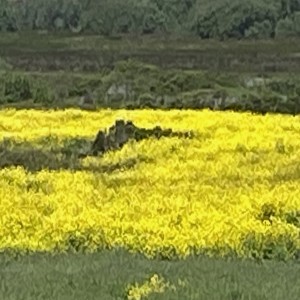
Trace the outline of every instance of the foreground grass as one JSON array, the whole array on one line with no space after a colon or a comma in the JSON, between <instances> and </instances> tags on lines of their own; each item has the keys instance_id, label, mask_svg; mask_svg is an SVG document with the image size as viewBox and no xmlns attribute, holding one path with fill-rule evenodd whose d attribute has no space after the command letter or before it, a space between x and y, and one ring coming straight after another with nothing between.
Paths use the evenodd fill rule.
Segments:
<instances>
[{"instance_id":1,"label":"foreground grass","mask_svg":"<svg viewBox=\"0 0 300 300\"><path fill-rule=\"evenodd\" d=\"M142 294L141 286L148 282L155 274L169 283L169 287L162 289L160 293L154 293L154 286L150 287L149 295L141 299L178 299L182 300L203 299L215 300L251 299L259 300L267 299L280 300L284 299L295 300L300 298L300 263L265 262L261 264L251 261L211 259L204 257L191 257L184 261L169 261L149 260L142 256L130 254L124 251L105 251L88 255L77 255L73 254L52 256L43 254L15 258L2 254L0 258L0 276L1 282L0 299L11 300L19 299L26 300L37 299L86 300L103 299L107 300L114 299L128 299L128 287L138 284L137 291Z\"/></svg>"}]
</instances>

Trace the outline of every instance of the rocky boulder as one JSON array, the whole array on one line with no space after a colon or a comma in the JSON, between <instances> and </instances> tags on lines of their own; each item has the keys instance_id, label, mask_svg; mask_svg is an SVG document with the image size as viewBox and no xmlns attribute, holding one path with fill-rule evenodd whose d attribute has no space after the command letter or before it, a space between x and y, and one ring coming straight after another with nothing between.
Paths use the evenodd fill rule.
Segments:
<instances>
[{"instance_id":1,"label":"rocky boulder","mask_svg":"<svg viewBox=\"0 0 300 300\"><path fill-rule=\"evenodd\" d=\"M108 151L112 151L120 149L130 140L140 141L148 138L153 137L159 139L163 137L168 137L191 138L194 136L192 132L177 132L170 129L163 129L159 126L157 126L152 129L141 128L136 126L132 121L117 120L114 125L107 129L99 131L92 145L89 153L84 156L90 155L95 156L103 154Z\"/></svg>"}]
</instances>

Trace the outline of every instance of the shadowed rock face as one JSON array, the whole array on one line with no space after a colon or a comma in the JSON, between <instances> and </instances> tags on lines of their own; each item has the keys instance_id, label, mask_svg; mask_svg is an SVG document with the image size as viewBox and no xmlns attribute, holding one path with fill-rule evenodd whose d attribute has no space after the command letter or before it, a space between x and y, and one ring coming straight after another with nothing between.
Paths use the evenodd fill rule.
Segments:
<instances>
[{"instance_id":1,"label":"shadowed rock face","mask_svg":"<svg viewBox=\"0 0 300 300\"><path fill-rule=\"evenodd\" d=\"M121 149L129 140L133 140L140 141L152 137L159 139L162 137L169 137L190 138L194 137L192 132L175 132L171 129L163 129L159 126L157 126L152 129L140 128L134 125L132 121L117 120L114 125L107 130L103 131L99 131L92 145L90 153L86 155L96 156L102 154L106 152Z\"/></svg>"}]
</instances>

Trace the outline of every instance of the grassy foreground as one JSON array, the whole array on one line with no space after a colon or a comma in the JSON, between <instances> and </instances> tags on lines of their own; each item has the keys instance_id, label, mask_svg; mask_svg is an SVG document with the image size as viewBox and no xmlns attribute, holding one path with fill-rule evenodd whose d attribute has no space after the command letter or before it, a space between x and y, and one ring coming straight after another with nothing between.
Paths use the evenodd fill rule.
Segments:
<instances>
[{"instance_id":1,"label":"grassy foreground","mask_svg":"<svg viewBox=\"0 0 300 300\"><path fill-rule=\"evenodd\" d=\"M84 255L77 255L73 254L53 256L42 254L14 259L4 255L0 255L0 275L1 281L0 298L7 300L55 299L66 300L89 300L102 299L109 300L142 299L215 300L251 299L256 300L266 300L299 299L300 293L300 279L298 275L300 271L300 264L291 263L267 262L260 264L249 261L211 259L203 257L195 257L182 261L167 261L149 260L142 256L130 254L124 251L103 251L99 253ZM130 298L130 289L134 294ZM158 275L157 282L154 275Z\"/></svg>"}]
</instances>

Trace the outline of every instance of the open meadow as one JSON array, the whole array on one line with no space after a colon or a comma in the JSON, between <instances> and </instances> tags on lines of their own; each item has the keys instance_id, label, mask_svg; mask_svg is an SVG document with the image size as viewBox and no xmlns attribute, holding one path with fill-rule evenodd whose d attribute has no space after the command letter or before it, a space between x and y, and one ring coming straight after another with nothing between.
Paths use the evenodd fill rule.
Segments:
<instances>
[{"instance_id":1,"label":"open meadow","mask_svg":"<svg viewBox=\"0 0 300 300\"><path fill-rule=\"evenodd\" d=\"M22 280L6 286L9 276L31 275L32 286L39 290L39 296L23 285L24 299L48 299L46 293L61 293L51 287L56 273L70 272L71 283L62 281L60 287L66 294L61 299L75 299L63 286L74 285L78 292L90 285L102 287L99 298L92 292L81 299L140 299L138 295L149 295L149 299L272 299L298 299L296 272L299 268L300 244L300 204L299 191L300 169L300 117L270 114L264 116L248 113L181 110L101 110L90 112L77 109L59 110L26 110L4 109L0 111L0 204L1 208L0 229L0 247L9 257L0 259L4 299L18 299L12 290L22 287ZM165 137L160 139L150 138L139 142L131 141L120 150L108 152L98 157L79 158L78 154L88 149L99 129L109 128L118 119L130 120L146 129L159 126L180 131L191 130L194 134L192 138ZM38 271L42 258L19 257L18 253L46 253L46 271ZM83 273L90 273L92 277L78 280L80 265ZM243 262L240 258L263 261L264 267L251 262ZM16 264L11 254L24 263L23 268ZM42 289L38 282L39 276L46 282ZM256 289L262 282L262 277L268 286ZM139 285L131 288L126 285L137 281ZM287 260L288 264L281 264L277 260ZM34 259L37 268L30 269ZM105 281L115 279L114 285ZM216 280L218 287L211 285ZM225 258L231 260L227 266ZM90 259L90 266L84 261ZM11 291L11 298L5 292Z\"/></svg>"},{"instance_id":2,"label":"open meadow","mask_svg":"<svg viewBox=\"0 0 300 300\"><path fill-rule=\"evenodd\" d=\"M0 300L296 300L300 298L300 0L213 0L50 0L0 0Z\"/></svg>"}]
</instances>

